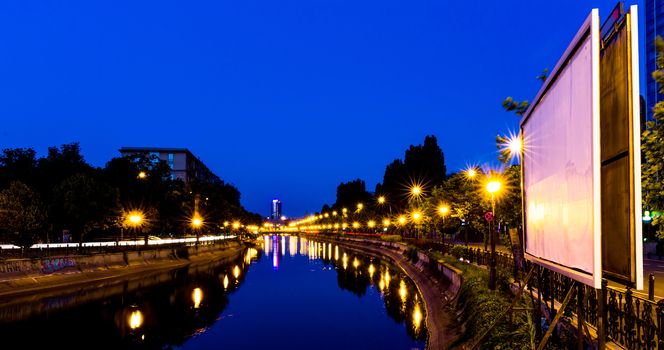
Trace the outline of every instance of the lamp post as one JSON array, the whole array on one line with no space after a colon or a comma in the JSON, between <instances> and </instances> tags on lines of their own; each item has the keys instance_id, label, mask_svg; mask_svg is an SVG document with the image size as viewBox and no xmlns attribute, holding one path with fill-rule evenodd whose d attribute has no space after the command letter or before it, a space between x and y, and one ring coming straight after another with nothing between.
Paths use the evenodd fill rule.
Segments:
<instances>
[{"instance_id":1,"label":"lamp post","mask_svg":"<svg viewBox=\"0 0 664 350\"><path fill-rule=\"evenodd\" d=\"M130 212L126 219L126 222L133 228L135 241L136 249L138 249L138 244L136 243L138 230L142 224L143 222L143 214L139 211L133 211L131 212Z\"/></svg>"},{"instance_id":2,"label":"lamp post","mask_svg":"<svg viewBox=\"0 0 664 350\"><path fill-rule=\"evenodd\" d=\"M197 212L192 219L191 224L193 229L194 229L196 236L196 245L200 244L199 243L200 227L201 227L203 223L202 219Z\"/></svg>"},{"instance_id":3,"label":"lamp post","mask_svg":"<svg viewBox=\"0 0 664 350\"><path fill-rule=\"evenodd\" d=\"M489 193L491 197L492 218L489 222L490 226L490 243L491 251L490 260L489 283L489 290L496 290L496 241L495 232L494 228L493 223L495 219L495 193L499 191L501 187L501 183L495 180L491 180L486 184L486 189Z\"/></svg>"},{"instance_id":4,"label":"lamp post","mask_svg":"<svg viewBox=\"0 0 664 350\"><path fill-rule=\"evenodd\" d=\"M442 217L443 225L441 232L441 238L443 244L445 235L444 231L445 227L445 220L447 215L449 211L449 207L446 205L440 205L438 209L439 212Z\"/></svg>"},{"instance_id":5,"label":"lamp post","mask_svg":"<svg viewBox=\"0 0 664 350\"><path fill-rule=\"evenodd\" d=\"M416 227L416 231L415 238L418 239L419 237L419 228L420 221L422 218L422 214L421 212L416 210L412 214L413 222L415 223Z\"/></svg>"}]
</instances>

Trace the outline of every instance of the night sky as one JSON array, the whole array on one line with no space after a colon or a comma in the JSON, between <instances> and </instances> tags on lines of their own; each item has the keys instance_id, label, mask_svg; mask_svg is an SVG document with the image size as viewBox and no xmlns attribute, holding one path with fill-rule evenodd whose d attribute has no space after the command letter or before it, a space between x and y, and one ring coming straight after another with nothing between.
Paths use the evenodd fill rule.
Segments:
<instances>
[{"instance_id":1,"label":"night sky","mask_svg":"<svg viewBox=\"0 0 664 350\"><path fill-rule=\"evenodd\" d=\"M370 191L381 180L386 165L403 154L408 145L421 143L426 135L435 134L445 154L448 173L473 164L496 163L495 135L518 129L518 118L502 110L501 102L508 94L518 99L533 99L541 84L536 78L544 68L552 68L592 8L599 7L602 21L608 16L616 1L330 1L308 0L272 1L47 1L3 0L0 9L0 148L32 147L42 156L50 146L79 141L87 162L101 167L124 146L187 147L223 179L239 187L245 208L268 216L271 198L281 198L285 215L296 216L319 210L323 203L334 203L337 184L360 177L366 181ZM644 12L640 7L640 22L644 23Z\"/></svg>"}]
</instances>

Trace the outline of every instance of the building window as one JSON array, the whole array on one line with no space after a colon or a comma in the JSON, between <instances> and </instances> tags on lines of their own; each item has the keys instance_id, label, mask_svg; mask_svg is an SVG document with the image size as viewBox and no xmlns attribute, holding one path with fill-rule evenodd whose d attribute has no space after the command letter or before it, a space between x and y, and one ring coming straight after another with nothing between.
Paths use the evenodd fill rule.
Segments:
<instances>
[{"instance_id":1,"label":"building window","mask_svg":"<svg viewBox=\"0 0 664 350\"><path fill-rule=\"evenodd\" d=\"M150 157L153 163L155 164L159 162L160 158L160 153L158 152L150 152Z\"/></svg>"},{"instance_id":2,"label":"building window","mask_svg":"<svg viewBox=\"0 0 664 350\"><path fill-rule=\"evenodd\" d=\"M174 154L172 153L168 153L167 159L168 159L167 161L170 168L171 169L175 168L174 167Z\"/></svg>"}]
</instances>

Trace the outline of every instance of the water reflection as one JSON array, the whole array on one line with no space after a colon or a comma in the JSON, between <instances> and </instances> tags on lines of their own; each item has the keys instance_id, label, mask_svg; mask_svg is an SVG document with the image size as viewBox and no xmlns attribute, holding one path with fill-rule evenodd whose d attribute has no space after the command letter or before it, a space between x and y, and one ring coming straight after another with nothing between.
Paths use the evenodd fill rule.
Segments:
<instances>
[{"instance_id":1,"label":"water reflection","mask_svg":"<svg viewBox=\"0 0 664 350\"><path fill-rule=\"evenodd\" d=\"M192 300L194 304L194 308L196 309L199 308L203 297L202 294L203 294L201 288L195 288L192 293Z\"/></svg>"},{"instance_id":2,"label":"water reflection","mask_svg":"<svg viewBox=\"0 0 664 350\"><path fill-rule=\"evenodd\" d=\"M133 330L140 328L143 322L142 319L143 318L142 314L140 310L136 310L131 312L128 322L129 322L129 327Z\"/></svg>"},{"instance_id":3,"label":"water reflection","mask_svg":"<svg viewBox=\"0 0 664 350\"><path fill-rule=\"evenodd\" d=\"M409 278L389 263L378 258L365 255L331 243L314 241L302 237L273 235L264 237L265 240L269 240L276 244L280 241L282 249L290 249L284 253L293 256L297 254L307 257L311 260L322 259L325 265L334 268L337 273L337 283L340 288L347 290L360 297L366 295L369 288L374 288L381 294L388 316L400 323L405 323L408 335L414 339L422 340L426 339L426 330L423 322L425 315L417 289ZM273 257L278 256L280 252L273 251L266 254L273 254ZM389 283L395 278L399 279L399 284L394 284ZM349 270L349 262L353 268Z\"/></svg>"},{"instance_id":4,"label":"water reflection","mask_svg":"<svg viewBox=\"0 0 664 350\"><path fill-rule=\"evenodd\" d=\"M325 337L319 333L321 328L308 328L311 318L289 319L288 312L276 313L273 306L281 304L285 294L274 294L274 286L289 286L285 293L292 294L306 283L311 273L326 273L321 280L331 283L322 294L333 308L337 306L334 293L355 295L365 299L353 308L362 307L371 300L379 308L383 304L387 315L404 329L410 340L401 332L387 336L382 341L395 349L394 337L401 337L411 342L408 348L421 347L426 336L424 307L415 287L409 279L386 261L326 242L318 242L295 236L282 236L270 235L257 242L260 249L247 249L234 257L207 264L151 274L97 286L88 290L77 290L56 295L38 295L7 301L0 300L0 338L20 340L25 348L40 348L64 346L71 348L90 348L91 343L97 349L198 347L190 342L212 336L208 342L227 347L228 333L240 334L248 338L261 329L252 328L257 319L272 319L273 328L295 325L306 334L311 333L312 338L287 345L294 349L307 349ZM314 305L308 295L303 301L300 295L288 303L293 315ZM208 331L223 323L226 328L237 314L245 315L238 331ZM228 298L244 288L251 290L244 304L235 296L232 303ZM248 268L258 262L266 272L256 272L247 287L241 286L256 267ZM366 321L356 325L366 334L369 326ZM323 348L334 348L330 339ZM299 274L285 276L298 268ZM369 316L381 319L380 312ZM362 340L354 339L357 348ZM60 339L56 345L49 339ZM335 318L331 314L329 328ZM338 331L332 328L328 332Z\"/></svg>"},{"instance_id":5,"label":"water reflection","mask_svg":"<svg viewBox=\"0 0 664 350\"><path fill-rule=\"evenodd\" d=\"M336 270L337 276L337 284L341 289L349 291L358 296L364 296L370 288L374 288L381 294L388 316L400 323L405 323L408 335L414 339L422 340L426 339L426 330L423 321L426 317L416 288L410 279L389 263L378 258L365 255L328 242L319 242L302 237L285 235L267 235L263 237L266 256L272 255L273 267L278 270L280 258L287 255L291 257L302 256L306 257L311 261L322 260L324 264ZM395 277L399 280L399 284L390 284ZM349 264L354 268L349 270Z\"/></svg>"},{"instance_id":6,"label":"water reflection","mask_svg":"<svg viewBox=\"0 0 664 350\"><path fill-rule=\"evenodd\" d=\"M144 275L140 278L113 282L59 296L65 303L49 303L54 297L47 294L27 296L13 300L0 300L0 336L4 339L18 339L24 348L59 348L53 342L58 339L69 348L90 348L91 343L98 349L140 348L156 348L180 346L193 335L204 331L217 320L219 314L228 306L228 296L238 288L246 274L247 263L259 259L261 253L255 249L241 254L233 258L181 269ZM236 283L229 285L228 276L231 272L236 278Z\"/></svg>"}]
</instances>

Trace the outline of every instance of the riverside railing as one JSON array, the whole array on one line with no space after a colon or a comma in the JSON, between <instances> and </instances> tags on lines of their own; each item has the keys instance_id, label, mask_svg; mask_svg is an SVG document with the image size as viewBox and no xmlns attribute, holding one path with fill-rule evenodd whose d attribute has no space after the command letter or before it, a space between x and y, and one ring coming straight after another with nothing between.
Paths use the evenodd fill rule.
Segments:
<instances>
[{"instance_id":1,"label":"riverside railing","mask_svg":"<svg viewBox=\"0 0 664 350\"><path fill-rule=\"evenodd\" d=\"M0 258L30 258L50 256L87 255L102 253L109 253L130 250L145 250L159 248L168 248L182 246L203 245L214 244L225 240L237 238L234 234L227 236L206 236L194 237L151 239L126 240L118 241L84 242L80 243L44 243L34 244L27 248L22 248L18 246L9 244L0 244Z\"/></svg>"},{"instance_id":2,"label":"riverside railing","mask_svg":"<svg viewBox=\"0 0 664 350\"><path fill-rule=\"evenodd\" d=\"M611 341L627 349L664 349L664 299L657 302L635 295L633 289L629 287L623 289L610 286L605 279L600 290L579 284L570 305L576 305L575 318L581 309L582 318L590 327L585 326L580 329L587 336L592 333L592 337L602 342ZM537 316L550 322L557 312L566 312L558 309L567 292L575 282L571 279L558 273L526 261L523 271L516 270L514 260L511 254L499 252L497 256L497 269L515 275L515 279L521 280L531 268L535 269L534 274L528 284L528 290ZM479 265L488 265L491 253L482 249L450 244L440 244L441 250L467 262ZM542 329L537 329L541 336Z\"/></svg>"}]
</instances>

